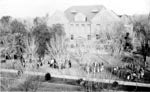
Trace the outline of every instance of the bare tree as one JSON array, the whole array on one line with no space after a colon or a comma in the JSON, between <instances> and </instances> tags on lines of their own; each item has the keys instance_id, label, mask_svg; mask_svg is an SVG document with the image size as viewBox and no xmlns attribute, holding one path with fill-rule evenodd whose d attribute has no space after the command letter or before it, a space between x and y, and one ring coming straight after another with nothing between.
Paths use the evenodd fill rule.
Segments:
<instances>
[{"instance_id":1,"label":"bare tree","mask_svg":"<svg viewBox=\"0 0 150 92\"><path fill-rule=\"evenodd\" d=\"M63 40L55 40L53 37L50 41L50 46L47 42L47 46L49 53L50 57L55 58L53 59L57 59L56 60L59 65L60 66L65 60L66 59L68 58L69 54L67 50L67 45L66 41L62 39Z\"/></svg>"},{"instance_id":2,"label":"bare tree","mask_svg":"<svg viewBox=\"0 0 150 92\"><path fill-rule=\"evenodd\" d=\"M105 30L104 28L105 32L101 33L103 35L101 39L100 37L98 44L105 44L103 45L108 47L105 47L109 50L107 51L110 51L112 56L116 56L120 55L122 50L124 49L122 49L123 47L123 37L126 31L124 26L122 22L114 22L110 24L108 28L108 25ZM101 42L102 41L104 42Z\"/></svg>"},{"instance_id":3,"label":"bare tree","mask_svg":"<svg viewBox=\"0 0 150 92\"><path fill-rule=\"evenodd\" d=\"M79 42L79 40L76 40L76 44L78 45L74 48L76 50L73 52L73 56L77 59L78 59L79 62L77 63L79 63L83 62L83 58L84 59L86 54L89 52L91 51L89 50L93 49L90 47L93 47L89 44L88 44L83 38L81 42L81 38ZM89 59L88 56L87 59Z\"/></svg>"},{"instance_id":4,"label":"bare tree","mask_svg":"<svg viewBox=\"0 0 150 92\"><path fill-rule=\"evenodd\" d=\"M35 43L35 38L33 37L31 37L30 40L27 40L26 38L26 47L24 55L24 57L26 60L27 61L32 60L30 61L36 60L37 54L36 55L37 47Z\"/></svg>"},{"instance_id":5,"label":"bare tree","mask_svg":"<svg viewBox=\"0 0 150 92\"><path fill-rule=\"evenodd\" d=\"M54 58L54 60L55 58L57 62L58 60L59 65L67 58L69 54L67 50L67 43L65 39L65 34L63 26L59 24L55 24L57 25L53 25L52 29L50 30L52 30L51 34L52 36L49 43L47 43L47 47L50 57Z\"/></svg>"}]
</instances>

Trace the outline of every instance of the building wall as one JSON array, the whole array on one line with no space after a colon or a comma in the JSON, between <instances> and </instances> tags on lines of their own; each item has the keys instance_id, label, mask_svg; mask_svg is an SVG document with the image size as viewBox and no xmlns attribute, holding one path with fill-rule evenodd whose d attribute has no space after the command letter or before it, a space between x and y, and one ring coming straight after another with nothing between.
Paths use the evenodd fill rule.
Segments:
<instances>
[{"instance_id":1,"label":"building wall","mask_svg":"<svg viewBox=\"0 0 150 92\"><path fill-rule=\"evenodd\" d=\"M77 37L81 37L79 36L86 38L88 37L86 36L91 34L91 24L89 23L84 23L80 22L82 23L70 23L69 26L69 32L70 30L69 34L72 35L74 35L75 39Z\"/></svg>"},{"instance_id":2,"label":"building wall","mask_svg":"<svg viewBox=\"0 0 150 92\"><path fill-rule=\"evenodd\" d=\"M64 25L64 27L66 34L67 37L71 37L73 34L74 38L79 37L88 38L88 35L91 35L93 39L93 37L97 36L96 35L105 32L107 28L109 23L111 23L115 21L119 21L119 18L112 12L108 10L108 11L104 9L105 10L103 10L98 13L89 21L87 21L87 16L81 13L80 12L75 15L73 20L72 22L68 20L64 14L65 13L59 12L54 13L50 19L49 25L50 24L54 24L59 23Z\"/></svg>"}]
</instances>

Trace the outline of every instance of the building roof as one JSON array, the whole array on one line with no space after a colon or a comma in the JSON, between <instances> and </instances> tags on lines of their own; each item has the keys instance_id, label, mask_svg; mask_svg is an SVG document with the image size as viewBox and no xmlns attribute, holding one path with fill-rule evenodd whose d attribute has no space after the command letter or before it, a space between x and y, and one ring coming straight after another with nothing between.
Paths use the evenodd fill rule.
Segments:
<instances>
[{"instance_id":1,"label":"building roof","mask_svg":"<svg viewBox=\"0 0 150 92\"><path fill-rule=\"evenodd\" d=\"M94 18L90 20L95 23L105 24L113 22L120 21L120 17L117 16L116 13L115 13L112 11L108 9L102 9L99 13L94 16L96 17L92 17Z\"/></svg>"},{"instance_id":2,"label":"building roof","mask_svg":"<svg viewBox=\"0 0 150 92\"><path fill-rule=\"evenodd\" d=\"M82 14L86 15L87 19L87 21L91 21L92 18L99 12L103 9L107 9L103 6L101 5L94 5L92 6L73 6L69 8L65 11L65 14L69 21L72 22L74 21L74 17L76 14L77 13L84 13Z\"/></svg>"}]
</instances>

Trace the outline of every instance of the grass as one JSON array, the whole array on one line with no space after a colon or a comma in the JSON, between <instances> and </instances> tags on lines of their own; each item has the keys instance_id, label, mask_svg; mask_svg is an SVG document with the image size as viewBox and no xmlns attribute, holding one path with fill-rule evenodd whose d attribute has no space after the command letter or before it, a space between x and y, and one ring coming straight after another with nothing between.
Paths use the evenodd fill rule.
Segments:
<instances>
[{"instance_id":1,"label":"grass","mask_svg":"<svg viewBox=\"0 0 150 92\"><path fill-rule=\"evenodd\" d=\"M1 88L2 90L0 91L29 91L33 92L37 91L41 92L42 91L99 91L104 92L111 91L113 92L117 90L123 90L122 87L123 86L113 87L112 85L108 84L100 83L90 82L86 82L86 85L80 85L76 82L78 81L73 80L69 80L63 79L53 78L49 81L48 82L44 81L43 80L41 77L35 76L27 76L24 75L22 76L18 79L14 80L8 79L10 80L3 78L5 79L2 79L1 83L3 83L3 86Z\"/></svg>"},{"instance_id":2,"label":"grass","mask_svg":"<svg viewBox=\"0 0 150 92\"><path fill-rule=\"evenodd\" d=\"M28 67L26 67L26 70L30 71L43 72L49 72L53 74L60 75L69 75L81 77L99 78L112 79L116 79L117 77L112 75L112 74L107 71L106 70L100 73L95 74L95 75L91 73L88 76L87 73L83 70L82 66L79 65L82 64L93 64L91 63L96 61L99 62L105 62L104 64L106 67L110 65L111 66L113 64L118 64L119 62L119 60L115 59L108 55L102 55L104 56L95 54L91 55L93 54L87 54L87 56L85 56L82 62L77 61L77 59L75 59L75 58L71 60L72 64L72 68L68 68L60 70L58 69L54 69L50 68L46 65L45 65L42 67L38 69L36 69L35 64L30 63L30 65L28 62ZM18 63L12 64L11 61L10 61L5 64L3 64L2 63L1 68L12 69L21 69L20 63ZM35 67L32 67L33 66Z\"/></svg>"},{"instance_id":3,"label":"grass","mask_svg":"<svg viewBox=\"0 0 150 92\"><path fill-rule=\"evenodd\" d=\"M72 68L68 68L60 70L58 69L54 69L50 68L46 65L38 69L37 69L34 67L32 67L32 64L27 64L30 66L26 68L28 69L26 70L31 71L35 71L46 72L44 73L49 72L53 74L60 75L69 75L81 77L97 78L104 79L120 79L115 76L114 76L109 72L106 70L103 71L103 72L95 74L91 73L88 75L87 74L82 68L80 65L81 63L84 64L88 63L90 64L95 61L100 62L106 62L105 63L104 63L106 67L113 64L115 65L119 63L119 60L111 57L112 56L106 55L101 55L92 53L88 54L85 54L81 62L78 59L78 57L73 57L71 61L72 63ZM23 75L17 80L15 80L15 81L17 85L15 86L10 87L9 90L14 91L36 91L34 90L41 91L63 91L61 90L68 91L73 91L71 90L78 91L82 91L86 89L79 86L75 86L66 84L59 85L59 83L49 83L31 82L36 78ZM13 65L10 60L8 63L4 64L1 65L1 68L14 69L20 69L19 65L21 64L19 63L14 63L17 65ZM13 75L9 75L7 76L7 74L2 74L5 78L5 76L7 77L10 76L15 78L17 76ZM105 86L103 85L98 85L101 86ZM105 59L103 60L101 58ZM107 62L103 61L106 60L106 61ZM35 66L34 63L33 65ZM10 84L9 82L8 84ZM37 85L38 84L40 85Z\"/></svg>"},{"instance_id":4,"label":"grass","mask_svg":"<svg viewBox=\"0 0 150 92\"><path fill-rule=\"evenodd\" d=\"M109 72L106 70L103 71L95 74L92 73L88 74L83 70L82 65L81 67L78 63L78 65L72 66L72 68L68 68L60 70L58 69L54 69L47 66L43 66L41 69L42 72L50 72L51 74L60 75L68 75L72 76L85 77L91 78L106 79L119 79L119 78L113 75Z\"/></svg>"},{"instance_id":5,"label":"grass","mask_svg":"<svg viewBox=\"0 0 150 92\"><path fill-rule=\"evenodd\" d=\"M10 69L14 69L18 70L23 69L22 65L21 64L18 60L7 60L6 63L2 63L0 64L0 68Z\"/></svg>"},{"instance_id":6,"label":"grass","mask_svg":"<svg viewBox=\"0 0 150 92\"><path fill-rule=\"evenodd\" d=\"M12 86L13 88L13 86L18 84L18 83L17 79L15 79L8 77L10 78L4 77L6 78L2 78L0 79L1 83L1 91L12 91L10 90Z\"/></svg>"},{"instance_id":7,"label":"grass","mask_svg":"<svg viewBox=\"0 0 150 92\"><path fill-rule=\"evenodd\" d=\"M51 83L45 82L43 83L42 83L40 87L39 86L38 91L42 91L40 92L45 91L83 91L84 89L82 87L73 85L64 84L56 83Z\"/></svg>"},{"instance_id":8,"label":"grass","mask_svg":"<svg viewBox=\"0 0 150 92\"><path fill-rule=\"evenodd\" d=\"M41 83L40 77L36 76L24 76L26 75L22 76L21 77L17 79L16 77L15 79L9 78L11 79L3 78L1 79L2 87L1 86L2 90L0 91L30 91L35 92L37 90Z\"/></svg>"}]
</instances>

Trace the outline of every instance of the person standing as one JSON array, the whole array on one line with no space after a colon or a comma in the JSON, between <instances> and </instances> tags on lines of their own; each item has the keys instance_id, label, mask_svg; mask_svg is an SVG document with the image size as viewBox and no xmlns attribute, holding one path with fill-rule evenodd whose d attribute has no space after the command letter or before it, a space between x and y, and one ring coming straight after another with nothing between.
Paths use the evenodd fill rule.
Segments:
<instances>
[{"instance_id":1,"label":"person standing","mask_svg":"<svg viewBox=\"0 0 150 92\"><path fill-rule=\"evenodd\" d=\"M101 73L104 69L104 64L102 62L100 71Z\"/></svg>"}]
</instances>

